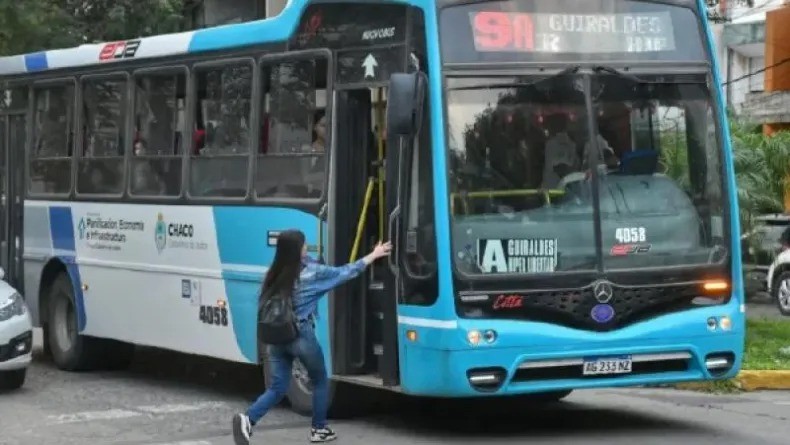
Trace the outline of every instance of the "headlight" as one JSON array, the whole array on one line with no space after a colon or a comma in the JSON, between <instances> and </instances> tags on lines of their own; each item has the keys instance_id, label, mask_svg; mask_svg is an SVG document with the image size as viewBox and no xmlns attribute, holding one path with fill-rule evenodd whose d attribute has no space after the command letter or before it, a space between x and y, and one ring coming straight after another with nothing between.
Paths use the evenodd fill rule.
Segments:
<instances>
[{"instance_id":1,"label":"headlight","mask_svg":"<svg viewBox=\"0 0 790 445\"><path fill-rule=\"evenodd\" d=\"M4 321L9 319L15 316L23 315L26 311L26 307L23 297L17 293L14 293L7 302L0 306L0 321Z\"/></svg>"}]
</instances>

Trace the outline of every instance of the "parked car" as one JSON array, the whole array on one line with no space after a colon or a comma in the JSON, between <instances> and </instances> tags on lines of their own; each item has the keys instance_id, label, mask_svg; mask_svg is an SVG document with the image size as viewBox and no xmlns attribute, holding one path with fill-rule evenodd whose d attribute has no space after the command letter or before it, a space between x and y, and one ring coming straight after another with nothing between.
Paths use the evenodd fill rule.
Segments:
<instances>
[{"instance_id":1,"label":"parked car","mask_svg":"<svg viewBox=\"0 0 790 445\"><path fill-rule=\"evenodd\" d=\"M753 229L743 234L741 238L742 252L742 259L747 292L751 294L757 291L766 291L771 286L767 281L768 272L771 266L783 250L780 240L781 235L790 225L790 215L782 214L759 215L755 220Z\"/></svg>"},{"instance_id":2,"label":"parked car","mask_svg":"<svg viewBox=\"0 0 790 445\"><path fill-rule=\"evenodd\" d=\"M0 267L0 390L11 390L19 388L24 384L27 369L32 359L32 345L33 341L31 317L24 299L16 289L3 280L5 273Z\"/></svg>"},{"instance_id":3,"label":"parked car","mask_svg":"<svg viewBox=\"0 0 790 445\"><path fill-rule=\"evenodd\" d=\"M790 316L790 226L781 233L779 238L780 252L776 257L770 266L766 280L766 286L772 298L775 300L779 310L784 316Z\"/></svg>"}]
</instances>

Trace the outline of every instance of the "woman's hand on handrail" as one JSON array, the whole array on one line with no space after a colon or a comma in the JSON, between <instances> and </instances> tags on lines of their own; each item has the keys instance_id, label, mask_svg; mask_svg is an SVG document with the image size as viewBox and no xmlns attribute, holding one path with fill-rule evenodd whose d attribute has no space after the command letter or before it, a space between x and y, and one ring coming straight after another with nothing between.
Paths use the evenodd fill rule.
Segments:
<instances>
[{"instance_id":1,"label":"woman's hand on handrail","mask_svg":"<svg viewBox=\"0 0 790 445\"><path fill-rule=\"evenodd\" d=\"M386 243L379 242L369 254L362 259L366 265L369 265L381 258L385 257L389 255L392 249L392 245L390 241L384 242Z\"/></svg>"}]
</instances>

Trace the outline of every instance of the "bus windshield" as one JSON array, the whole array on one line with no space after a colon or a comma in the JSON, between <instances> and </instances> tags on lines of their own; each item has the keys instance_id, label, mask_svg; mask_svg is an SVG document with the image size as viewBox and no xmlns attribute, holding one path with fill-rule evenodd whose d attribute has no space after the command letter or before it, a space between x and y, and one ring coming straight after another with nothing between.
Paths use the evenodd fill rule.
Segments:
<instances>
[{"instance_id":1,"label":"bus windshield","mask_svg":"<svg viewBox=\"0 0 790 445\"><path fill-rule=\"evenodd\" d=\"M591 92L584 91L579 75L546 78L516 77L448 77L448 102L453 248L458 270L467 274L536 274L562 271L696 265L722 262L727 253L724 231L724 201L721 152L705 76L661 76L661 82L642 83L609 73L593 75ZM601 255L596 247L593 180L598 177ZM592 117L585 106L585 94L592 94Z\"/></svg>"}]
</instances>

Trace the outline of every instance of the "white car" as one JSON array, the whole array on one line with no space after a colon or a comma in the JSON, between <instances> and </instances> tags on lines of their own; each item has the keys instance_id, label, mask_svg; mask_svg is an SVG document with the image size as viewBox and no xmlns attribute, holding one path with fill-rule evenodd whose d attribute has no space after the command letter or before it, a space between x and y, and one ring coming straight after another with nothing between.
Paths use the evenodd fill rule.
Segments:
<instances>
[{"instance_id":1,"label":"white car","mask_svg":"<svg viewBox=\"0 0 790 445\"><path fill-rule=\"evenodd\" d=\"M4 281L4 271L0 267L0 391L6 391L20 388L24 383L27 369L32 360L32 345L33 339L31 318L25 302L21 295L11 286Z\"/></svg>"},{"instance_id":2,"label":"white car","mask_svg":"<svg viewBox=\"0 0 790 445\"><path fill-rule=\"evenodd\" d=\"M775 259L769 268L766 283L768 291L772 298L776 301L778 308L783 315L790 316L790 250L783 250Z\"/></svg>"}]
</instances>

